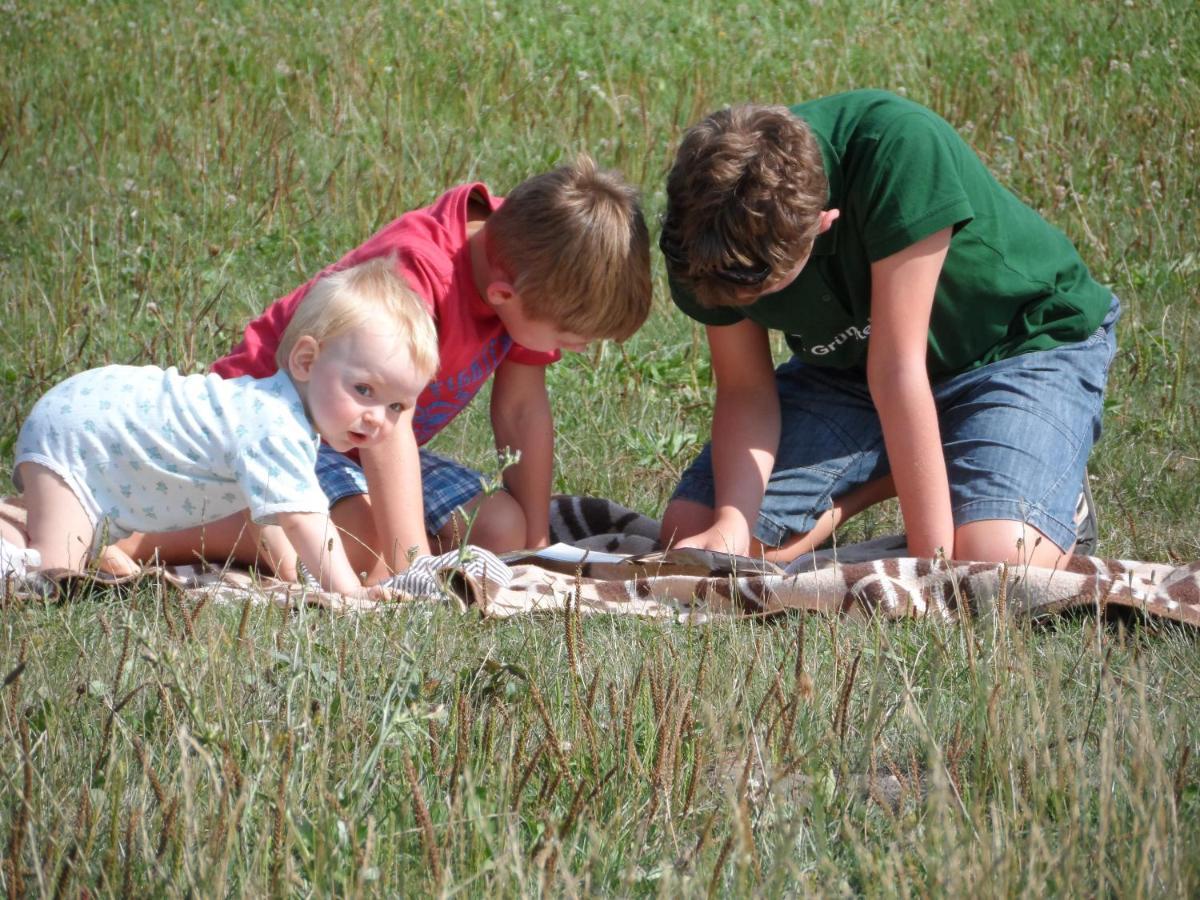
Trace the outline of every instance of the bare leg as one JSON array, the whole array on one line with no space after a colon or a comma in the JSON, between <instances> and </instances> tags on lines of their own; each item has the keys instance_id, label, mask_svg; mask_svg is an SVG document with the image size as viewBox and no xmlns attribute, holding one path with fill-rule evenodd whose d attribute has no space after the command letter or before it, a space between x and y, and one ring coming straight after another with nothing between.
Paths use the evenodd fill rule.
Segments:
<instances>
[{"instance_id":1,"label":"bare leg","mask_svg":"<svg viewBox=\"0 0 1200 900\"><path fill-rule=\"evenodd\" d=\"M513 496L503 490L489 495L479 494L463 507L467 515L456 512L430 543L441 552L457 547L464 541L496 553L503 553L524 548L526 543L526 518L519 504ZM468 534L468 516L478 510Z\"/></svg>"},{"instance_id":2,"label":"bare leg","mask_svg":"<svg viewBox=\"0 0 1200 900\"><path fill-rule=\"evenodd\" d=\"M83 572L90 555L95 528L93 523L74 493L62 478L46 467L25 461L19 467L25 505L28 511L27 529L30 547L40 551L43 569L59 568Z\"/></svg>"},{"instance_id":3,"label":"bare leg","mask_svg":"<svg viewBox=\"0 0 1200 900\"><path fill-rule=\"evenodd\" d=\"M430 536L430 545L433 552L440 553L458 546L464 540L497 553L520 549L524 546L526 521L520 506L509 493L501 491L489 496L478 495L463 507L468 515L479 510L468 535L467 518L457 512L438 534ZM392 574L378 550L378 540L369 495L350 495L334 505L330 515L341 532L348 557L356 572L365 573L367 584L374 583Z\"/></svg>"},{"instance_id":4,"label":"bare leg","mask_svg":"<svg viewBox=\"0 0 1200 900\"><path fill-rule=\"evenodd\" d=\"M119 574L132 563L149 564L157 561L166 564L187 564L205 558L216 563L234 562L244 565L263 565L283 578L287 569L287 560L291 558L291 577L295 576L294 555L279 529L261 528L253 524L246 513L242 512L198 527L168 532L135 534L116 542L114 552L104 549L100 556L104 567Z\"/></svg>"},{"instance_id":5,"label":"bare leg","mask_svg":"<svg viewBox=\"0 0 1200 900\"><path fill-rule=\"evenodd\" d=\"M332 521L341 532L343 544L349 561L355 571L361 575L366 572L367 584L373 584L391 574L382 557L376 550L378 540L369 496L365 494L346 496L333 505L330 513Z\"/></svg>"},{"instance_id":6,"label":"bare leg","mask_svg":"<svg viewBox=\"0 0 1200 900\"><path fill-rule=\"evenodd\" d=\"M963 525L955 530L954 559L988 562L1006 562L1013 565L1052 568L1063 564L1073 554L1074 544L1063 550L1036 528L1020 521L1007 520L982 520Z\"/></svg>"},{"instance_id":7,"label":"bare leg","mask_svg":"<svg viewBox=\"0 0 1200 900\"><path fill-rule=\"evenodd\" d=\"M831 508L822 514L809 532L794 537L778 547L767 546L753 538L751 544L751 555L779 563L786 563L814 549L834 533L837 527L864 509L895 496L894 483L889 475L864 484L833 502ZM697 534L710 526L713 520L713 509L704 505L690 500L677 500L670 503L664 515L662 532L664 545Z\"/></svg>"}]
</instances>

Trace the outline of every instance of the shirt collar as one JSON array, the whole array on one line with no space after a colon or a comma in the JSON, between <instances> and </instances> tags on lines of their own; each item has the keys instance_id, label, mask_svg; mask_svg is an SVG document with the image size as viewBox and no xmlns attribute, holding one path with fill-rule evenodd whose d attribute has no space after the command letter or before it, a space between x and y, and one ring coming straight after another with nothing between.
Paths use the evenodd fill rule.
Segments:
<instances>
[{"instance_id":1,"label":"shirt collar","mask_svg":"<svg viewBox=\"0 0 1200 900\"><path fill-rule=\"evenodd\" d=\"M837 251L839 230L845 218L845 211L843 207L843 177L840 159L835 149L824 135L809 126L819 146L828 183L828 195L825 209L840 209L842 213L827 231L817 236L814 242L811 256L833 256Z\"/></svg>"}]
</instances>

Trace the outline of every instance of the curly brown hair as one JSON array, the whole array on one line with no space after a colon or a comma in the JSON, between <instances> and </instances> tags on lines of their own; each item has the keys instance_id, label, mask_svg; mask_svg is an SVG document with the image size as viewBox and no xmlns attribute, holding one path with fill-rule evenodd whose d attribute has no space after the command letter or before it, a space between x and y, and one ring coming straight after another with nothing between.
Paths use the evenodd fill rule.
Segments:
<instances>
[{"instance_id":1,"label":"curly brown hair","mask_svg":"<svg viewBox=\"0 0 1200 900\"><path fill-rule=\"evenodd\" d=\"M693 291L698 302L708 307L735 304L739 288L753 287L791 271L810 250L819 231L821 214L828 202L828 184L820 148L807 124L784 107L746 104L718 110L685 132L667 180L667 206L660 243L672 277Z\"/></svg>"}]
</instances>

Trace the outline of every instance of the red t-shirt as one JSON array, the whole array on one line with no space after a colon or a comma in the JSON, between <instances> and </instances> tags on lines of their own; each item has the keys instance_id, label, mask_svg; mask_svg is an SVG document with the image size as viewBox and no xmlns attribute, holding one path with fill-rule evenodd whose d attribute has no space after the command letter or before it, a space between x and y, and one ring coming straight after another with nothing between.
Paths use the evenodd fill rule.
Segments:
<instances>
[{"instance_id":1,"label":"red t-shirt","mask_svg":"<svg viewBox=\"0 0 1200 900\"><path fill-rule=\"evenodd\" d=\"M490 195L485 185L478 183L453 188L427 207L405 213L296 290L274 302L266 311L247 325L242 341L211 367L225 379L247 374L263 378L276 372L275 354L283 333L294 312L313 283L322 276L380 256L396 254L398 273L426 303L433 317L438 335L440 363L436 377L418 399L413 429L419 444L427 442L465 407L504 358L528 365L546 365L560 358L560 353L535 352L514 343L492 308L479 293L474 280L467 240L468 206L471 199L482 201L493 212L504 201Z\"/></svg>"}]
</instances>

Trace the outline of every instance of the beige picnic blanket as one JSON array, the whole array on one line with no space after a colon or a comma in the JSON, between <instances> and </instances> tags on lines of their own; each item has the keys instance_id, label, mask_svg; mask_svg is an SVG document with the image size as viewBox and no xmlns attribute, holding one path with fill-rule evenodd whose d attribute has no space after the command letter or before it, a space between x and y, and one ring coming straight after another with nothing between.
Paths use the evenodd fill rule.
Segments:
<instances>
[{"instance_id":1,"label":"beige picnic blanket","mask_svg":"<svg viewBox=\"0 0 1200 900\"><path fill-rule=\"evenodd\" d=\"M554 512L555 534L578 550L574 559L548 559L546 551L505 555L506 568L497 577L479 580L451 567L442 573L445 590L439 600L492 619L573 609L584 615L631 615L699 622L711 617L774 616L796 611L894 619L927 616L950 622L995 611L1014 618L1040 618L1079 610L1104 614L1122 612L1200 628L1200 562L1178 564L1078 557L1055 569L901 557L904 539L893 537L810 554L782 570L767 562L696 550L644 551L656 545L657 523L604 499L556 496ZM240 570L204 564L146 569L131 578L118 579L102 574L58 576L58 597L70 598L101 585L120 590L152 580L157 588L191 602L268 602L286 606L313 605L336 610L363 609L386 610L404 602L431 599L400 596L382 603L350 603L339 597Z\"/></svg>"},{"instance_id":2,"label":"beige picnic blanket","mask_svg":"<svg viewBox=\"0 0 1200 900\"><path fill-rule=\"evenodd\" d=\"M795 611L893 619L931 616L950 623L994 613L1013 618L1042 618L1075 610L1104 614L1123 612L1200 628L1200 561L1183 565L1075 556L1061 569L1025 568L1000 564L903 558L850 562L815 559L810 570L786 573L769 564L697 551L670 551L595 562L538 561L532 554L507 556L508 569L500 578L475 579L450 566L441 572L446 590L439 602L452 602L462 611L493 619L570 610L583 615L630 615L700 623L714 617L776 616ZM120 589L152 579L166 591L192 603L268 602L286 606L314 605L335 610L366 609L385 611L402 603L429 599L400 595L381 603L349 604L340 597L235 570L187 566L145 570L134 578L116 579L101 574L60 578L60 595L69 598L103 583Z\"/></svg>"}]
</instances>

